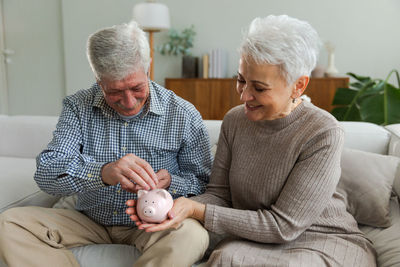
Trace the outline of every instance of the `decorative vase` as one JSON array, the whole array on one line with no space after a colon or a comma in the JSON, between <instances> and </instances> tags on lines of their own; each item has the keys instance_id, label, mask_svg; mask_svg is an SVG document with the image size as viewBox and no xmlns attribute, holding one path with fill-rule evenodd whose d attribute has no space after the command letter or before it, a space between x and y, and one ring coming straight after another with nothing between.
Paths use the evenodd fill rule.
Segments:
<instances>
[{"instance_id":1,"label":"decorative vase","mask_svg":"<svg viewBox=\"0 0 400 267\"><path fill-rule=\"evenodd\" d=\"M185 78L197 78L198 76L199 71L198 70L198 64L199 60L198 57L188 56L183 56L182 61L182 77Z\"/></svg>"},{"instance_id":2,"label":"decorative vase","mask_svg":"<svg viewBox=\"0 0 400 267\"><path fill-rule=\"evenodd\" d=\"M324 77L325 72L325 68L321 65L317 65L311 73L311 77L314 78L320 78Z\"/></svg>"},{"instance_id":3,"label":"decorative vase","mask_svg":"<svg viewBox=\"0 0 400 267\"><path fill-rule=\"evenodd\" d=\"M328 66L325 72L325 75L328 77L333 77L337 76L338 72L337 68L335 66L335 56L333 52L330 52L328 58Z\"/></svg>"}]
</instances>

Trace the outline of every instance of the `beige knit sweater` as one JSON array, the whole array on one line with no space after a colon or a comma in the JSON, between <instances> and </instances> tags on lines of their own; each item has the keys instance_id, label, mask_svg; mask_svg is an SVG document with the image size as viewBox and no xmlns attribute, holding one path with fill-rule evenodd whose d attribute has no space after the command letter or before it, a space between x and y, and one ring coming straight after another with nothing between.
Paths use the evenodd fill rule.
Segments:
<instances>
[{"instance_id":1,"label":"beige knit sweater","mask_svg":"<svg viewBox=\"0 0 400 267\"><path fill-rule=\"evenodd\" d=\"M308 102L303 102L286 117L270 121L251 122L245 115L243 105L234 108L224 117L209 185L205 194L192 198L206 204L205 229L220 234L228 234L263 243L284 243L294 240L305 231L328 233L348 233L362 235L354 218L347 212L343 198L335 191L341 174L340 159L344 138L344 132L333 116Z\"/></svg>"}]
</instances>

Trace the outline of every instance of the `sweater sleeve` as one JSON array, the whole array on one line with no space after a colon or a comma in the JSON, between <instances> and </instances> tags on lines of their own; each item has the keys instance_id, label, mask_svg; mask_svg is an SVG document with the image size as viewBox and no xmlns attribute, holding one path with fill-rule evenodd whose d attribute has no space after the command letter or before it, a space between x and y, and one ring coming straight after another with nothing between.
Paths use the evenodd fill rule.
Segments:
<instances>
[{"instance_id":1,"label":"sweater sleeve","mask_svg":"<svg viewBox=\"0 0 400 267\"><path fill-rule=\"evenodd\" d=\"M316 135L305 144L289 176L276 201L269 209L249 210L242 210L219 206L218 203L206 205L205 222L205 228L218 234L228 234L263 243L284 243L294 240L317 220L331 199L340 177L340 159L344 138L343 130L336 127ZM213 170L220 167L217 162ZM220 182L219 186L226 185Z\"/></svg>"},{"instance_id":2,"label":"sweater sleeve","mask_svg":"<svg viewBox=\"0 0 400 267\"><path fill-rule=\"evenodd\" d=\"M226 127L227 122L224 120L221 126L221 131L219 137L218 145L216 155L214 160L210 178L210 181L204 194L193 197L190 199L200 202L204 204L211 203L218 206L225 207L232 207L231 200L231 196L229 184L229 172L231 160L231 152L227 140L227 132L230 127Z\"/></svg>"}]
</instances>

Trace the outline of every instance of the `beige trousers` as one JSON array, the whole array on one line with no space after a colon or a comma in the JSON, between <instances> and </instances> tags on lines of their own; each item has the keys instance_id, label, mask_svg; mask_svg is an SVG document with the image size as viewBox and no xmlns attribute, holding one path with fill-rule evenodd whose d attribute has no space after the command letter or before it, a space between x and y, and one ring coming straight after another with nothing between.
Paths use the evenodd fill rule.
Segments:
<instances>
[{"instance_id":1,"label":"beige trousers","mask_svg":"<svg viewBox=\"0 0 400 267\"><path fill-rule=\"evenodd\" d=\"M109 244L113 243L133 245L143 254L132 266L182 266L187 267L201 259L208 246L209 240L208 233L197 220L189 219L185 220L177 230L172 230L150 233L135 228L119 226L105 227L96 223L81 213L74 210L33 207L21 207L10 209L0 214L0 256L9 267L34 266L80 266L69 248L91 244Z\"/></svg>"}]
</instances>

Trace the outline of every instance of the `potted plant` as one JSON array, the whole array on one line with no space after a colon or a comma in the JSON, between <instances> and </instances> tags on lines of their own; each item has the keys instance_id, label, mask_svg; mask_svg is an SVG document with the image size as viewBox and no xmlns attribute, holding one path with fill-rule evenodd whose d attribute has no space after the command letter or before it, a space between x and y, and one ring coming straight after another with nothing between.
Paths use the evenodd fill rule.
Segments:
<instances>
[{"instance_id":1,"label":"potted plant","mask_svg":"<svg viewBox=\"0 0 400 267\"><path fill-rule=\"evenodd\" d=\"M174 29L169 30L168 35L168 41L157 48L161 55L169 55L182 56L182 78L191 78L198 77L198 58L191 55L191 49L193 46L194 41L194 37L196 33L194 29L194 25L192 25L188 28L183 29L181 33Z\"/></svg>"},{"instance_id":2,"label":"potted plant","mask_svg":"<svg viewBox=\"0 0 400 267\"><path fill-rule=\"evenodd\" d=\"M400 81L399 72L396 70L392 70L385 80L381 79L372 79L366 76L360 76L353 73L346 73L357 81L356 82L350 83L348 88L338 88L335 94L332 105L337 105L331 112L338 120L345 121L363 121L370 122L381 125L386 125L396 123L400 123ZM398 87L391 84L388 81L392 74L396 74Z\"/></svg>"}]
</instances>

